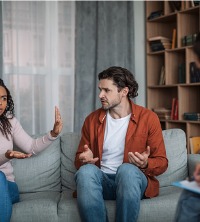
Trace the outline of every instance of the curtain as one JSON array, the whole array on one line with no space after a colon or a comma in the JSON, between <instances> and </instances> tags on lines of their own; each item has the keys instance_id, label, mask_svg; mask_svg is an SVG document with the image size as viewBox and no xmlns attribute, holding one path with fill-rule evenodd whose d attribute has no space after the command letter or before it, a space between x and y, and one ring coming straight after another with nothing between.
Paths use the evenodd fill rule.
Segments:
<instances>
[{"instance_id":1,"label":"curtain","mask_svg":"<svg viewBox=\"0 0 200 222\"><path fill-rule=\"evenodd\" d=\"M31 134L36 134L43 133L52 129L54 121L54 108L56 104L60 109L64 125L63 131L73 131L74 117L74 78L75 24L75 2L60 1L8 1L2 3L3 35L3 79L10 90L15 103L15 112L16 116L23 126L26 131Z\"/></svg>"},{"instance_id":2,"label":"curtain","mask_svg":"<svg viewBox=\"0 0 200 222\"><path fill-rule=\"evenodd\" d=\"M100 106L98 95L99 94L98 87L98 73L111 66L121 66L128 69L134 73L134 30L133 7L133 2L129 1L124 2L120 1L112 1L108 2L104 1L92 2L87 2L76 2L76 48L75 52L76 68L76 77L75 98L75 123L74 130L80 132L84 120L87 115Z\"/></svg>"},{"instance_id":3,"label":"curtain","mask_svg":"<svg viewBox=\"0 0 200 222\"><path fill-rule=\"evenodd\" d=\"M3 76L3 52L2 54L3 50L3 40L2 25L2 3L0 0L0 77L2 80Z\"/></svg>"}]
</instances>

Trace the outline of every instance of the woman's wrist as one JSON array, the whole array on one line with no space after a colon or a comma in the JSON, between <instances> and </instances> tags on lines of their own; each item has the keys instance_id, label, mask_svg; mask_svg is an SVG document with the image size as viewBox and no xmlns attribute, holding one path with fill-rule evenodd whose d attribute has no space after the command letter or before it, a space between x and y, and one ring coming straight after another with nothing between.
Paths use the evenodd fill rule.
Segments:
<instances>
[{"instance_id":1,"label":"woman's wrist","mask_svg":"<svg viewBox=\"0 0 200 222\"><path fill-rule=\"evenodd\" d=\"M50 133L52 137L56 137L60 134L55 133L52 129L50 132Z\"/></svg>"}]
</instances>

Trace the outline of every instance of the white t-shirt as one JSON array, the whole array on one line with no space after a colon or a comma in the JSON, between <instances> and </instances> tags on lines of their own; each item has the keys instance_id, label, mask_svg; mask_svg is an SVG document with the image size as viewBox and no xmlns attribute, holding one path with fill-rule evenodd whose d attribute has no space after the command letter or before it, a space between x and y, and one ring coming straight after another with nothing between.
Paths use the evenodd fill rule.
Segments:
<instances>
[{"instance_id":1,"label":"white t-shirt","mask_svg":"<svg viewBox=\"0 0 200 222\"><path fill-rule=\"evenodd\" d=\"M106 118L106 127L105 131L103 149L101 165L101 170L106 173L111 174L115 174L117 170L118 167L122 164L124 155L124 151L125 139L128 126L131 114L125 117L118 119L113 119L110 115L108 110Z\"/></svg>"}]
</instances>

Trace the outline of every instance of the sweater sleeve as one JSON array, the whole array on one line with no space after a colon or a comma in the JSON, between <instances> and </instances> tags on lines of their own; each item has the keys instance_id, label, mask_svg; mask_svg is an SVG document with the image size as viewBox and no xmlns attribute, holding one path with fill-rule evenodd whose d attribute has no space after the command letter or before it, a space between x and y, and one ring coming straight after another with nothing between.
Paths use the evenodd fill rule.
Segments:
<instances>
[{"instance_id":1,"label":"sweater sleeve","mask_svg":"<svg viewBox=\"0 0 200 222\"><path fill-rule=\"evenodd\" d=\"M9 161L9 159L5 157L5 154L0 154L0 166Z\"/></svg>"},{"instance_id":2,"label":"sweater sleeve","mask_svg":"<svg viewBox=\"0 0 200 222\"><path fill-rule=\"evenodd\" d=\"M15 122L13 126L13 142L22 150L27 153L36 154L37 154L42 151L50 145L57 137L52 137L49 131L46 135L45 135L39 138L34 139L27 134L22 127L18 120L15 118L16 121Z\"/></svg>"}]
</instances>

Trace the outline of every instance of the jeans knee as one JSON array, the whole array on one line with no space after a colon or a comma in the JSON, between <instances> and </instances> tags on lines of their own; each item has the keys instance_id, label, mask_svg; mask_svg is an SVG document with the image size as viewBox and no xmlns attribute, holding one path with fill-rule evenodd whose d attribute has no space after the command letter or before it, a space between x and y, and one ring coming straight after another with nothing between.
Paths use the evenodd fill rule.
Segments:
<instances>
[{"instance_id":1,"label":"jeans knee","mask_svg":"<svg viewBox=\"0 0 200 222\"><path fill-rule=\"evenodd\" d=\"M100 169L95 165L93 164L85 164L87 165L83 165L76 173L75 176L75 180L77 183L80 179L81 183L83 183L85 181L89 182L90 180L91 179L99 176Z\"/></svg>"},{"instance_id":2,"label":"jeans knee","mask_svg":"<svg viewBox=\"0 0 200 222\"><path fill-rule=\"evenodd\" d=\"M0 184L4 184L6 182L6 178L5 174L1 171L0 172Z\"/></svg>"},{"instance_id":3,"label":"jeans knee","mask_svg":"<svg viewBox=\"0 0 200 222\"><path fill-rule=\"evenodd\" d=\"M133 176L133 175L138 173L139 170L138 167L135 166L135 165L128 163L123 163L123 164L119 166L117 171L117 175L124 177L126 177Z\"/></svg>"}]
</instances>

